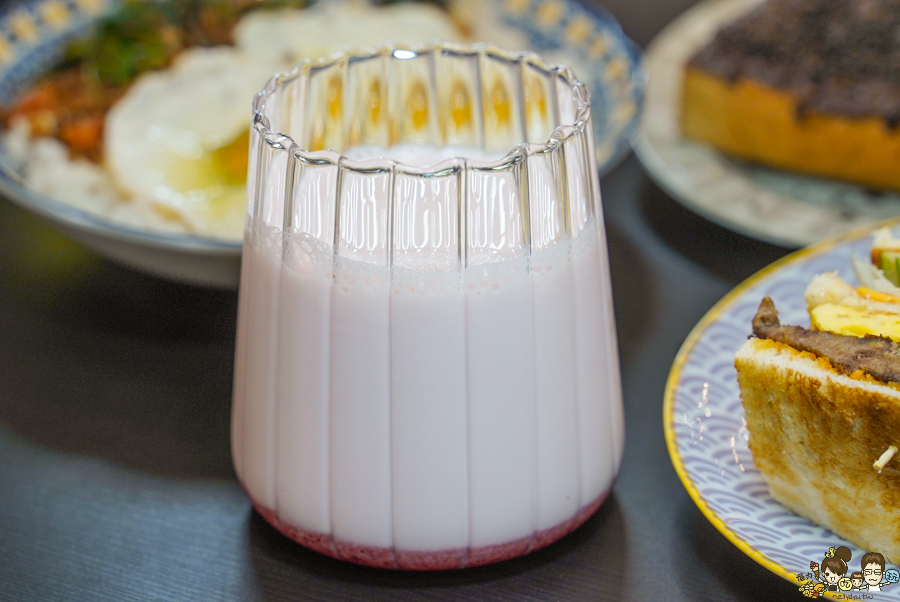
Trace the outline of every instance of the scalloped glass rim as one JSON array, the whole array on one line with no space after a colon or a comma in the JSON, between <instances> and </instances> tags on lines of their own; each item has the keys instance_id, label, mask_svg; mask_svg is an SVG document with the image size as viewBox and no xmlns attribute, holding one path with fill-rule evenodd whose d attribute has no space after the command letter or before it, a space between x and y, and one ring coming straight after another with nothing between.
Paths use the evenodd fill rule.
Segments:
<instances>
[{"instance_id":1,"label":"scalloped glass rim","mask_svg":"<svg viewBox=\"0 0 900 602\"><path fill-rule=\"evenodd\" d=\"M490 44L482 43L465 45L442 41L422 45L388 44L375 48L363 48L340 51L319 59L305 59L286 72L273 75L253 100L253 126L268 145L277 150L286 150L300 159L324 161L335 164L339 162L352 168L365 168L376 165L373 160L360 162L350 159L338 151L331 149L311 151L302 148L287 134L272 131L269 120L265 114L265 102L283 86L309 74L312 67L325 69L345 60L349 62L392 56L402 61L425 53L470 57L482 55L495 56L503 60L514 62L526 61L547 73L561 77L572 90L573 98L578 104L575 110L573 123L558 124L545 142L541 144L520 143L501 158L491 161L477 161L461 156L454 156L424 168L413 166L392 160L388 161L401 170L422 175L439 172L460 161L466 161L471 168L482 170L505 169L529 156L552 152L558 145L575 136L583 134L590 117L591 95L587 85L577 79L573 71L566 65L547 65L539 55L530 51L510 52ZM411 56L398 57L397 52L411 52Z\"/></svg>"}]
</instances>

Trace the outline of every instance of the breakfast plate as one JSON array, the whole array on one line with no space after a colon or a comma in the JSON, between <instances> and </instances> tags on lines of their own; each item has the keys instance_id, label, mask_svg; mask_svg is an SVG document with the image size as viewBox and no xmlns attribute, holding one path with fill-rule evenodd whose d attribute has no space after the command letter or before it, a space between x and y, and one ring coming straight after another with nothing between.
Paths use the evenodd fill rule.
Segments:
<instances>
[{"instance_id":1,"label":"breakfast plate","mask_svg":"<svg viewBox=\"0 0 900 602\"><path fill-rule=\"evenodd\" d=\"M611 169L630 149L629 141L637 127L643 96L644 78L639 48L625 36L615 19L602 8L572 0L455 0L448 3L447 22L466 23L478 40L538 53L550 63L568 63L591 90L597 161L601 173ZM76 239L104 255L135 268L166 278L207 286L234 288L238 282L241 246L239 221L237 231L215 236L190 227L190 219L172 223L169 212L131 211L138 204L115 196L112 185L103 188L103 203L95 203L90 194L78 202L64 200L45 189L39 190L24 168L29 164L13 152L14 144L0 146L0 194L50 221ZM8 106L29 84L59 61L67 44L121 4L121 0L29 0L8 5L0 11L0 105ZM122 177L110 172L110 183L127 189L135 179ZM87 174L85 183L98 186L96 177ZM305 11L333 4L322 0ZM133 145L129 152L142 157L142 149ZM46 185L48 169L46 165L39 180ZM247 99L247 123L249 124L251 97ZM281 40L285 36L258 36ZM67 187L63 182L54 189Z\"/></svg>"},{"instance_id":2,"label":"breakfast plate","mask_svg":"<svg viewBox=\"0 0 900 602\"><path fill-rule=\"evenodd\" d=\"M648 79L641 125L633 143L634 150L652 177L677 201L713 222L753 238L791 248L797 248L900 214L900 194L869 191L859 186L779 171L734 160L710 147L682 138L679 125L683 68L692 55L714 37L716 31L758 5L762 0L703 0L667 26L646 49L645 62Z\"/></svg>"},{"instance_id":3,"label":"breakfast plate","mask_svg":"<svg viewBox=\"0 0 900 602\"><path fill-rule=\"evenodd\" d=\"M734 354L749 336L751 321L763 297L768 296L776 303L782 323L810 325L804 298L805 288L814 275L835 270L849 282L856 282L850 265L853 254L865 258L871 247L871 227L864 227L798 251L776 262L743 282L715 305L690 333L675 359L667 381L663 411L664 427L668 450L677 473L689 494L705 517L730 541L751 558L782 577L801 585L798 576L808 575L811 561L820 562L829 548L844 545L851 549L854 560L866 552L812 522L793 513L770 496L765 482L753 463L734 365ZM900 601L900 584L892 584L875 596L880 600ZM900 229L900 219L887 222L897 234Z\"/></svg>"}]
</instances>

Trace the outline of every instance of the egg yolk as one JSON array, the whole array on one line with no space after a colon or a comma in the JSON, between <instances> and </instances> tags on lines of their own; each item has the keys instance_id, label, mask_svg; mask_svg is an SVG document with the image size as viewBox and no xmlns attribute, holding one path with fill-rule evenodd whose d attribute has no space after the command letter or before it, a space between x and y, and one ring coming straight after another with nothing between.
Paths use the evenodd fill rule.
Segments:
<instances>
[{"instance_id":1,"label":"egg yolk","mask_svg":"<svg viewBox=\"0 0 900 602\"><path fill-rule=\"evenodd\" d=\"M249 131L245 131L231 142L214 150L211 154L211 168L224 184L231 185L242 185L246 183L248 168Z\"/></svg>"},{"instance_id":2,"label":"egg yolk","mask_svg":"<svg viewBox=\"0 0 900 602\"><path fill-rule=\"evenodd\" d=\"M178 168L171 170L170 176L177 188L184 191L223 186L243 186L246 182L249 156L249 130L224 145L205 153L197 159L180 159Z\"/></svg>"}]
</instances>

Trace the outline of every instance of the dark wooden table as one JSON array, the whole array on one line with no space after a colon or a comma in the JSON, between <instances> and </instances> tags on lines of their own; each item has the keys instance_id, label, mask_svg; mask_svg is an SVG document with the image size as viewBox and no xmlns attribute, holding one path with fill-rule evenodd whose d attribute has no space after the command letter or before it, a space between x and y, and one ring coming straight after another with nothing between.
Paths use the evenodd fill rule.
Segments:
<instances>
[{"instance_id":1,"label":"dark wooden table","mask_svg":"<svg viewBox=\"0 0 900 602\"><path fill-rule=\"evenodd\" d=\"M621 353L628 439L620 475L610 498L583 527L552 546L527 557L484 568L436 574L413 574L364 568L325 558L289 542L253 512L233 474L229 449L230 396L237 294L178 285L124 269L65 239L43 221L0 199L0 600L8 601L429 600L585 601L590 600L799 600L796 586L767 571L733 546L701 515L679 482L665 448L661 411L665 380L672 360L689 330L718 299L749 275L789 252L719 228L681 207L650 181L633 155L602 180ZM692 0L606 0L632 38L643 44Z\"/></svg>"}]
</instances>

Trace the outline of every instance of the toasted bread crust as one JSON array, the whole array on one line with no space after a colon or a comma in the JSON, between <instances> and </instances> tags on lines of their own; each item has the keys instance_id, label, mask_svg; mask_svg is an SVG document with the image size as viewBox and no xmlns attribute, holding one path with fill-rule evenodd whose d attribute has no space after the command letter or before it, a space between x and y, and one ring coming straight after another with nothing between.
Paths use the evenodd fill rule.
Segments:
<instances>
[{"instance_id":1,"label":"toasted bread crust","mask_svg":"<svg viewBox=\"0 0 900 602\"><path fill-rule=\"evenodd\" d=\"M880 552L893 562L900 562L900 460L895 458L880 473L871 466L889 446L900 444L900 392L888 386L852 379L829 370L813 358L781 343L753 338L748 340L736 354L735 361L754 461L764 477L774 498L797 513L818 523L868 551Z\"/></svg>"},{"instance_id":2,"label":"toasted bread crust","mask_svg":"<svg viewBox=\"0 0 900 602\"><path fill-rule=\"evenodd\" d=\"M883 119L878 117L854 117L811 111L798 118L798 101L792 94L746 78L731 82L691 65L685 68L681 119L682 129L686 136L710 144L731 155L777 168L820 176L845 180L880 189L900 189L900 128L891 129Z\"/></svg>"}]
</instances>

